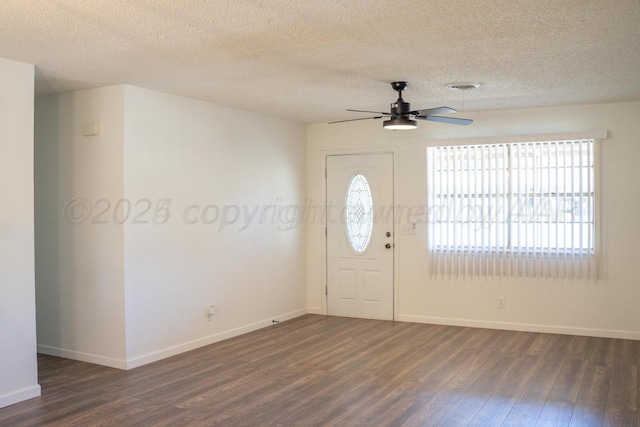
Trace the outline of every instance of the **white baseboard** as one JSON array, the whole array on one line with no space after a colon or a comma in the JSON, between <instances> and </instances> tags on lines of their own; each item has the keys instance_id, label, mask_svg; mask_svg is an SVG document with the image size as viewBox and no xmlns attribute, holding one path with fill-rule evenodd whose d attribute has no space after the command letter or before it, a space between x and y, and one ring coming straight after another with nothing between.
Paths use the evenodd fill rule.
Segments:
<instances>
[{"instance_id":1,"label":"white baseboard","mask_svg":"<svg viewBox=\"0 0 640 427\"><path fill-rule=\"evenodd\" d=\"M269 326L273 325L273 320L280 321L285 321L307 314L308 310L305 308L260 321L247 325L194 340L150 353L127 359L125 369L130 369L154 362L160 360L188 351L247 333Z\"/></svg>"},{"instance_id":2,"label":"white baseboard","mask_svg":"<svg viewBox=\"0 0 640 427\"><path fill-rule=\"evenodd\" d=\"M0 396L0 409L23 401L37 397L41 396L41 389L40 385L36 384L36 385L24 388L1 395Z\"/></svg>"},{"instance_id":3,"label":"white baseboard","mask_svg":"<svg viewBox=\"0 0 640 427\"><path fill-rule=\"evenodd\" d=\"M308 307L307 309L307 313L310 314L325 314L322 312L322 308L318 307Z\"/></svg>"},{"instance_id":4,"label":"white baseboard","mask_svg":"<svg viewBox=\"0 0 640 427\"><path fill-rule=\"evenodd\" d=\"M44 345L38 345L38 352L44 354L71 359L105 366L125 370L131 369L169 357L217 342L269 326L273 325L273 320L280 321L286 321L307 314L307 308L280 315L244 326L173 346L147 354L131 358L126 360L90 353Z\"/></svg>"},{"instance_id":5,"label":"white baseboard","mask_svg":"<svg viewBox=\"0 0 640 427\"><path fill-rule=\"evenodd\" d=\"M533 324L513 323L451 318L444 318L428 316L410 315L399 315L397 320L406 322L468 327L506 330L530 332L588 336L621 339L640 340L640 332L583 328Z\"/></svg>"},{"instance_id":6,"label":"white baseboard","mask_svg":"<svg viewBox=\"0 0 640 427\"><path fill-rule=\"evenodd\" d=\"M119 369L127 369L125 360L107 356L91 353L68 349L61 348L39 344L37 347L39 353L59 357L85 362L96 364Z\"/></svg>"}]
</instances>

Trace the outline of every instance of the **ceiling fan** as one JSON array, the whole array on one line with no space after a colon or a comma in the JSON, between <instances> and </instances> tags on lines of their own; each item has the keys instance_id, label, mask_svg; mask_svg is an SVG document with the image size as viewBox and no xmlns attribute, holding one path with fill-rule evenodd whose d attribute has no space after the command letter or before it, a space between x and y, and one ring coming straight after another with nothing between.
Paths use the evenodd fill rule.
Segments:
<instances>
[{"instance_id":1,"label":"ceiling fan","mask_svg":"<svg viewBox=\"0 0 640 427\"><path fill-rule=\"evenodd\" d=\"M410 103L404 101L402 97L402 93L408 86L407 82L400 81L391 83L393 90L397 91L399 96L395 102L391 103L390 112L377 112L373 111L348 109L345 111L377 114L376 116L363 118L345 120L330 122L329 124L372 119L379 119L385 117L390 117L382 123L385 129L398 130L416 129L417 125L417 120L423 120L440 122L461 125L469 125L474 121L470 119L456 118L438 116L432 114L449 114L458 112L454 109L449 107L441 107L418 110L411 110Z\"/></svg>"}]
</instances>

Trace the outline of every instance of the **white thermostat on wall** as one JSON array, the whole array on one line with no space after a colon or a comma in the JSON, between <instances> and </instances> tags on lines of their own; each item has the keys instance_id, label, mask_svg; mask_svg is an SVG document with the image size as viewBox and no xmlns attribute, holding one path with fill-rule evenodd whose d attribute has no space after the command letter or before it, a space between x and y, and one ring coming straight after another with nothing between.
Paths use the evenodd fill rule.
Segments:
<instances>
[{"instance_id":1,"label":"white thermostat on wall","mask_svg":"<svg viewBox=\"0 0 640 427\"><path fill-rule=\"evenodd\" d=\"M83 125L82 128L82 135L85 136L93 136L100 135L101 131L101 124L100 122L96 122L94 123L88 123Z\"/></svg>"}]
</instances>

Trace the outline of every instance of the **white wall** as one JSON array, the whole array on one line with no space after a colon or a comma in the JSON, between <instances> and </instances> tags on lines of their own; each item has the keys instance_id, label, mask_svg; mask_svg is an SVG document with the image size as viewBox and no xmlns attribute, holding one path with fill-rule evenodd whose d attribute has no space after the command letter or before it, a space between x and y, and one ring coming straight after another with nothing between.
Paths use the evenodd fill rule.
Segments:
<instances>
[{"instance_id":1,"label":"white wall","mask_svg":"<svg viewBox=\"0 0 640 427\"><path fill-rule=\"evenodd\" d=\"M236 213L261 211L268 205L297 205L305 195L305 130L304 125L129 86L117 86L38 98L36 119L37 209L36 245L38 308L38 345L42 352L126 369L271 324L273 319L284 319L306 313L305 260L305 228L272 220L269 209L262 223L255 216L247 227L242 216L232 224ZM102 122L101 136L83 137L80 133L83 123ZM212 303L217 309L217 315L209 322L204 309ZM222 218L225 205L228 225L212 217L217 207ZM202 211L211 215L201 219Z\"/></svg>"},{"instance_id":2,"label":"white wall","mask_svg":"<svg viewBox=\"0 0 640 427\"><path fill-rule=\"evenodd\" d=\"M602 200L603 220L602 260L604 271L603 280L596 282L520 279L440 280L430 279L427 269L426 235L425 224L419 224L417 236L396 235L399 307L398 319L410 321L622 337L640 339L640 224L638 213L640 209L640 168L636 165L640 155L640 103L613 104L486 112L459 115L475 119L475 124L464 127L422 121L417 130L398 132L384 131L380 121L366 121L332 125L316 124L308 127L308 196L317 204L322 203L323 150L363 149L393 147L399 151L396 201L401 206L426 205L425 165L425 146L445 143L439 139L571 132L604 129L609 131L610 138L601 143ZM311 312L323 312L322 224L310 223L308 227L308 305ZM506 296L507 308L497 309L498 296Z\"/></svg>"},{"instance_id":3,"label":"white wall","mask_svg":"<svg viewBox=\"0 0 640 427\"><path fill-rule=\"evenodd\" d=\"M123 198L123 146L124 88L116 86L40 97L36 101L35 148L36 212L36 281L38 340L38 349L44 353L104 364L123 368L125 361L124 280L124 227L113 220L114 202ZM82 125L100 121L103 130L99 136L82 136Z\"/></svg>"},{"instance_id":4,"label":"white wall","mask_svg":"<svg viewBox=\"0 0 640 427\"><path fill-rule=\"evenodd\" d=\"M37 380L36 339L34 284L33 149L33 129L34 69L33 65L14 62L0 58L0 258L0 408L41 394Z\"/></svg>"},{"instance_id":5,"label":"white wall","mask_svg":"<svg viewBox=\"0 0 640 427\"><path fill-rule=\"evenodd\" d=\"M125 228L125 267L127 335L127 357L132 366L270 324L273 319L282 319L306 313L305 262L304 227L288 223L288 211L284 211L274 219L268 206L282 207L301 203L305 193L305 126L280 119L239 111L189 99L127 86L125 118L125 198L130 201L142 224L127 220ZM217 313L210 322L204 310L210 304L216 305ZM252 213L261 212L250 221L245 221L245 212ZM261 222L259 216L264 209L265 215Z\"/></svg>"}]
</instances>

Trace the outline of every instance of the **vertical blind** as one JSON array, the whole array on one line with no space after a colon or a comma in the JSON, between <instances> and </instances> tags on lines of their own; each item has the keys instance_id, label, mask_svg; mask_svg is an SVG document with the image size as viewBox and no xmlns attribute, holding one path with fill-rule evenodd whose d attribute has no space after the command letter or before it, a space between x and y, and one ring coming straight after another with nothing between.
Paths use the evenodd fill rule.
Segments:
<instances>
[{"instance_id":1,"label":"vertical blind","mask_svg":"<svg viewBox=\"0 0 640 427\"><path fill-rule=\"evenodd\" d=\"M428 189L428 240L430 271L433 276L491 276L584 279L597 278L599 274L596 253L596 230L594 150L594 139L436 147L427 147Z\"/></svg>"}]
</instances>

